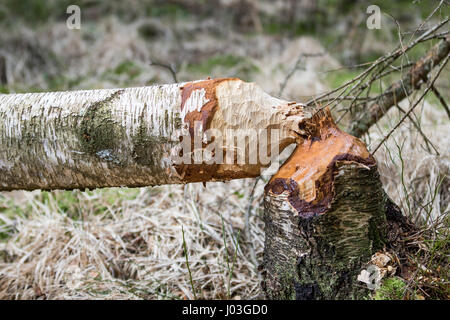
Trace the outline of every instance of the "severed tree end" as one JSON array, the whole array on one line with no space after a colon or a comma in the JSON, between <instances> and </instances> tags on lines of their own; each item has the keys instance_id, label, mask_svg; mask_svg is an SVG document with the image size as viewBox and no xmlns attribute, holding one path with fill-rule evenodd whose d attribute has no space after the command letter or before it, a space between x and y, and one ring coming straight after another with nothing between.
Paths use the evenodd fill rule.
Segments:
<instances>
[{"instance_id":1,"label":"severed tree end","mask_svg":"<svg viewBox=\"0 0 450 320\"><path fill-rule=\"evenodd\" d=\"M386 198L379 177L375 160L362 141L340 130L335 124L328 109L325 109L299 124L304 139L299 143L295 151L265 187L265 229L266 235L263 268L263 289L269 299L359 299L367 296L369 291L364 283L357 282L357 277L363 266L375 251L383 246L385 240L386 218L385 220Z\"/></svg>"},{"instance_id":2,"label":"severed tree end","mask_svg":"<svg viewBox=\"0 0 450 320\"><path fill-rule=\"evenodd\" d=\"M223 78L135 88L89 90L18 94L0 94L0 191L44 189L77 189L126 186L131 187L198 182L221 181L258 176L284 148L296 141L299 122L310 115L301 104L272 97L255 84L232 78Z\"/></svg>"}]
</instances>

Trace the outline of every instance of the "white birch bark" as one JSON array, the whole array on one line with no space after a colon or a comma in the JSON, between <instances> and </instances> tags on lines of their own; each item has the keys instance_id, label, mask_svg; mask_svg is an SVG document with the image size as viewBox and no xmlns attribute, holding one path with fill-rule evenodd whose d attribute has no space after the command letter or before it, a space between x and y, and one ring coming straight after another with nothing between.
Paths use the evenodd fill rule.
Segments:
<instances>
[{"instance_id":1,"label":"white birch bark","mask_svg":"<svg viewBox=\"0 0 450 320\"><path fill-rule=\"evenodd\" d=\"M298 124L306 117L301 106L271 97L254 84L235 79L215 79L187 83L134 88L42 93L12 94L0 94L0 190L27 189L64 189L124 186L139 186L219 180L257 176L263 164L205 164L177 165L173 160L174 151L180 144L180 136L194 130L193 120L200 120L201 126L194 129L201 133L208 129L213 129L225 136L228 129L254 129L259 131L269 128L278 128L280 133L276 143L281 149L295 141ZM223 150L231 149L232 145L224 141Z\"/></svg>"}]
</instances>

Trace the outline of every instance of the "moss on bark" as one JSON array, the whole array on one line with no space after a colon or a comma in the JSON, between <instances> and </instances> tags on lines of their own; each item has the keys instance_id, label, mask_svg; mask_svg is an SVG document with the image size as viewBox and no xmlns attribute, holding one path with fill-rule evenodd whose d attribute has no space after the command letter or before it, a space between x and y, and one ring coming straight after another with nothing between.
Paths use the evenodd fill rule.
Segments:
<instances>
[{"instance_id":1,"label":"moss on bark","mask_svg":"<svg viewBox=\"0 0 450 320\"><path fill-rule=\"evenodd\" d=\"M107 161L111 161L117 164L120 164L120 160L114 151L118 146L119 142L123 140L125 133L123 126L117 124L112 115L111 104L124 90L118 90L106 99L98 102L88 107L86 114L82 118L79 129L79 139L82 151Z\"/></svg>"}]
</instances>

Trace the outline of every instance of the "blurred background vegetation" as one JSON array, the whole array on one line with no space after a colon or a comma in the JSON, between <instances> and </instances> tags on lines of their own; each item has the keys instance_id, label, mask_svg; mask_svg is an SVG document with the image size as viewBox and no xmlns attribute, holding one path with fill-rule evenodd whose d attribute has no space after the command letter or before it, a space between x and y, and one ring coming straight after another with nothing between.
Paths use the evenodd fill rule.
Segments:
<instances>
[{"instance_id":1,"label":"blurred background vegetation","mask_svg":"<svg viewBox=\"0 0 450 320\"><path fill-rule=\"evenodd\" d=\"M251 39L263 35L271 37L274 45L303 36L313 37L344 66L354 66L372 61L398 44L398 31L395 19L401 25L403 33L412 32L434 9L436 1L415 1L407 0L387 1L345 0L341 1L325 0L318 1L306 0L150 0L145 1L129 0L125 1L117 0L108 1L92 0L25 0L21 1L1 0L0 5L0 24L3 31L1 36L3 51L9 50L19 55L25 50L30 51L29 57L22 62L37 71L44 83L33 83L30 89L19 76L9 80L4 74L0 79L1 91L6 92L22 88L29 90L55 90L87 87L79 83L89 74L71 74L68 69L72 62L68 58L73 57L74 43L65 47L66 52L56 52L44 41L40 41L56 24L64 25L68 15L65 11L69 5L75 4L81 8L82 29L70 31L77 33L87 45L95 43L95 39L113 30L102 30L120 25L134 25L141 41L151 47L155 47L165 39L177 43L160 54L154 52L145 59L141 57L119 61L102 72L101 77L125 85L145 84L164 81L158 77L146 79L146 83L141 83L142 79L137 77L143 71L138 62L149 63L152 59L181 68L191 76L182 79L214 73L214 67L230 68L240 65L235 75L252 81L252 73L258 72L258 68L249 58L261 56L265 52L241 52L247 50L234 50L235 36ZM377 4L383 13L382 29L369 30L366 26L367 6ZM331 86L338 85L355 75L359 70L355 67L331 74L327 79ZM189 42L201 41L201 35L210 36L226 45L218 45L216 50L207 45L190 47ZM19 30L28 30L35 35L32 42L27 44ZM410 55L413 59L421 56L426 51L426 46L412 51ZM448 6L438 14L442 17L448 12ZM22 40L14 38L11 34L22 36Z\"/></svg>"}]
</instances>

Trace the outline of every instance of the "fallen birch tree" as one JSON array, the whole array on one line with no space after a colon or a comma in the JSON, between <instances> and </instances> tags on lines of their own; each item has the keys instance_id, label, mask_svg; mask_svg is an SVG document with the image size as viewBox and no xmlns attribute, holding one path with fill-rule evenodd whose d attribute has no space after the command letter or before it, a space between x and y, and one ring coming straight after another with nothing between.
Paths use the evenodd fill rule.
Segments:
<instances>
[{"instance_id":1,"label":"fallen birch tree","mask_svg":"<svg viewBox=\"0 0 450 320\"><path fill-rule=\"evenodd\" d=\"M296 150L267 184L265 190L265 211L266 235L262 286L269 299L353 299L367 297L369 290L356 279L374 252L384 246L386 226L386 213L394 208L382 189L375 160L362 141L338 129L328 109L317 112L300 104L276 99L263 92L258 86L235 79L215 79L178 84L126 89L0 95L0 190L64 189L127 186L131 187L175 183L205 182L258 176L276 154L292 143L297 143ZM265 160L260 157L251 163L255 145L267 155ZM247 136L232 135L233 129Z\"/></svg>"},{"instance_id":2,"label":"fallen birch tree","mask_svg":"<svg viewBox=\"0 0 450 320\"><path fill-rule=\"evenodd\" d=\"M234 79L216 79L187 83L136 88L44 93L0 95L0 190L73 189L125 186L132 187L178 183L201 182L259 176L261 167L271 162L258 160L254 163L234 160L242 153L234 152L237 146L235 133L253 133L241 148L245 150L254 145L258 134L275 128L279 135L272 146L269 141L267 147L269 157L272 148L278 146L282 149L295 141L298 122L307 117L299 105L271 97L253 84ZM202 163L205 150L214 153L215 159ZM216 138L221 137L223 143L205 140L208 132ZM200 153L200 162L194 157Z\"/></svg>"}]
</instances>

